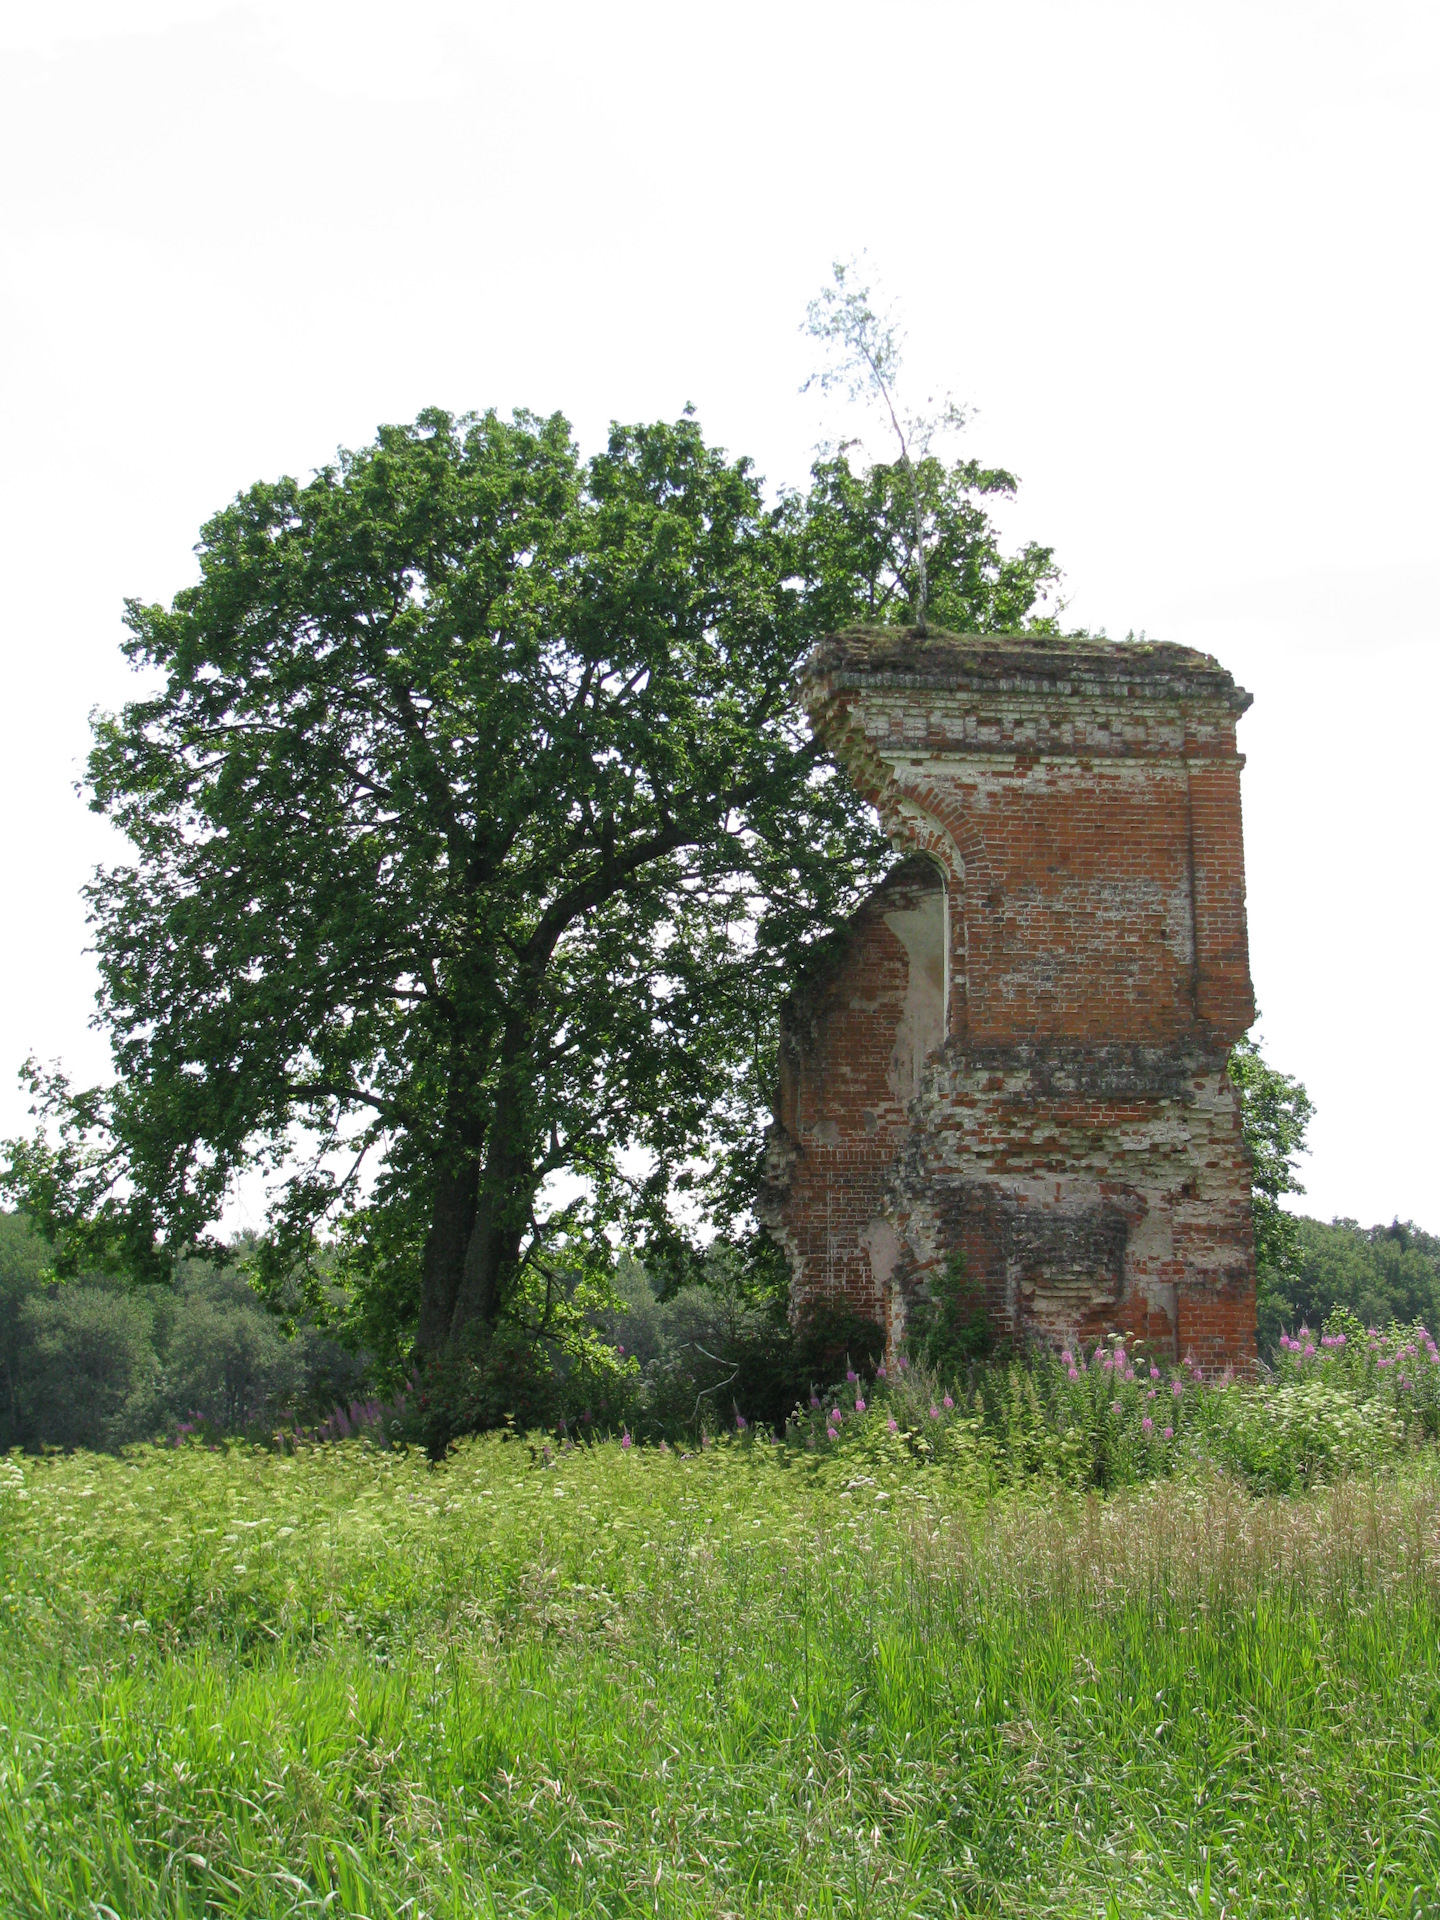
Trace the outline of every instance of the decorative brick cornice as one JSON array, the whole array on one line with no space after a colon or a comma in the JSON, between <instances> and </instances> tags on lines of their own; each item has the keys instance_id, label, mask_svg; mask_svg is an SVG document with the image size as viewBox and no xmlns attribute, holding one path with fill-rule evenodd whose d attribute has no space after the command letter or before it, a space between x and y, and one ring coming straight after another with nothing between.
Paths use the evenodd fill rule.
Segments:
<instances>
[{"instance_id":1,"label":"decorative brick cornice","mask_svg":"<svg viewBox=\"0 0 1440 1920\"><path fill-rule=\"evenodd\" d=\"M922 640L911 628L853 628L828 637L813 650L801 673L805 692L894 689L1003 692L1186 703L1217 703L1238 718L1253 699L1211 655L1169 643L1055 636L1029 633L959 635L934 631Z\"/></svg>"}]
</instances>

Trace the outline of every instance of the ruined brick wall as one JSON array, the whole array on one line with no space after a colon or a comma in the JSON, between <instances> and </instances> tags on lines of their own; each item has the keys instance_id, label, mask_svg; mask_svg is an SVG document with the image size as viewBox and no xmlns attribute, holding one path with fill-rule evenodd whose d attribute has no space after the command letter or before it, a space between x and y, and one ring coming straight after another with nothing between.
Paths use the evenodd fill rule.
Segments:
<instances>
[{"instance_id":1,"label":"ruined brick wall","mask_svg":"<svg viewBox=\"0 0 1440 1920\"><path fill-rule=\"evenodd\" d=\"M839 1297L882 1320L897 1343L916 1296L957 1251L998 1335L1059 1340L1127 1330L1213 1366L1254 1356L1254 1268L1249 1206L1250 1172L1224 1059L1253 1018L1246 935L1236 720L1250 700L1211 659L1182 648L997 636L916 638L897 632L843 634L816 652L804 688L813 726L878 809L904 859L852 922L827 975L798 997L787 1018L765 1217L790 1256L796 1303Z\"/></svg>"}]
</instances>

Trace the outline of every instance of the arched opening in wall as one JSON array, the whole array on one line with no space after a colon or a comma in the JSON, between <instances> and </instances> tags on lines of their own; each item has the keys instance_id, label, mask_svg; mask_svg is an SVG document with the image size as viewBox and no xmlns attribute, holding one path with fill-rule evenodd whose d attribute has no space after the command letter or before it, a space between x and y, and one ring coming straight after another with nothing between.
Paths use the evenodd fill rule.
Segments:
<instances>
[{"instance_id":1,"label":"arched opening in wall","mask_svg":"<svg viewBox=\"0 0 1440 1920\"><path fill-rule=\"evenodd\" d=\"M904 1107L919 1094L927 1062L947 1038L950 983L949 901L946 877L937 860L917 854L892 871L884 886L890 901L884 915L886 925L905 948L908 965L905 999L895 1034L889 1074L892 1091Z\"/></svg>"}]
</instances>

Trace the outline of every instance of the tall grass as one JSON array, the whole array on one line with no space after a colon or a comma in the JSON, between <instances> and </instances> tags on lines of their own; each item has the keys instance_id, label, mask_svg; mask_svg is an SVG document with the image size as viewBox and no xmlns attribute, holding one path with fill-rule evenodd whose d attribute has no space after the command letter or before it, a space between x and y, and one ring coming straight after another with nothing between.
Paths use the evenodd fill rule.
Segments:
<instances>
[{"instance_id":1,"label":"tall grass","mask_svg":"<svg viewBox=\"0 0 1440 1920\"><path fill-rule=\"evenodd\" d=\"M440 1467L353 1441L294 1454L190 1448L12 1462L0 1468L0 1905L4 1915L943 1914L1440 1914L1440 1480L1422 1455L1391 1476L1347 1480L1299 1498L1254 1497L1226 1478L1183 1475L1103 1499L1056 1487L981 1501L969 1476L907 1457L729 1441L689 1456L613 1444L558 1453L497 1437L467 1444Z\"/></svg>"}]
</instances>

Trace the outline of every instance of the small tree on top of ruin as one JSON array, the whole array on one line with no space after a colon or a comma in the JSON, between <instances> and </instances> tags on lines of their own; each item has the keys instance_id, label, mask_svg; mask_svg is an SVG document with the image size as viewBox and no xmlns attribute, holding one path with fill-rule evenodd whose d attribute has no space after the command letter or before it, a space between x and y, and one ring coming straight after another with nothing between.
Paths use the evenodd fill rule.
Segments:
<instances>
[{"instance_id":1,"label":"small tree on top of ruin","mask_svg":"<svg viewBox=\"0 0 1440 1920\"><path fill-rule=\"evenodd\" d=\"M870 285L858 285L856 261L832 263L833 280L808 305L804 330L827 348L828 362L805 382L801 390L843 391L849 401L878 410L899 446L895 468L901 479L908 504L909 560L914 573L913 602L916 632L925 638L930 597L926 548L935 535L936 508L935 481L941 470L931 452L942 435L958 432L966 424L967 411L947 393L938 404L930 399L924 412L913 412L902 404L898 391L904 337L894 305L880 306ZM841 444L840 452L858 443L853 440Z\"/></svg>"}]
</instances>

